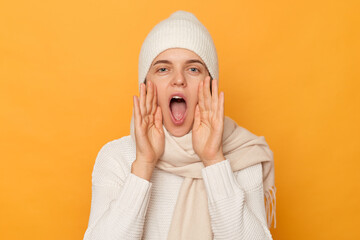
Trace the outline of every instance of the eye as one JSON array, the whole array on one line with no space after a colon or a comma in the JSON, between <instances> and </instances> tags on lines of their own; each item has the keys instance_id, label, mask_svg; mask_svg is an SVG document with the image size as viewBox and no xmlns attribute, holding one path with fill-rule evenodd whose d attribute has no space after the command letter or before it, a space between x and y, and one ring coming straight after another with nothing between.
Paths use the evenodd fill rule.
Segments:
<instances>
[{"instance_id":1,"label":"eye","mask_svg":"<svg viewBox=\"0 0 360 240\"><path fill-rule=\"evenodd\" d=\"M160 68L156 71L160 72L164 72L168 69L166 68Z\"/></svg>"},{"instance_id":2,"label":"eye","mask_svg":"<svg viewBox=\"0 0 360 240\"><path fill-rule=\"evenodd\" d=\"M190 68L190 71L194 72L198 72L200 70L196 68Z\"/></svg>"}]
</instances>

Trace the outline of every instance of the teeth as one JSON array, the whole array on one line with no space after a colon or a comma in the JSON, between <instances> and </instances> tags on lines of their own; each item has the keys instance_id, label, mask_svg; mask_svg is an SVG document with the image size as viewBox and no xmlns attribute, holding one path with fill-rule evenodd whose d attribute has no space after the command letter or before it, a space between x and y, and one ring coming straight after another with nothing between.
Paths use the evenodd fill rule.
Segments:
<instances>
[{"instance_id":1,"label":"teeth","mask_svg":"<svg viewBox=\"0 0 360 240\"><path fill-rule=\"evenodd\" d=\"M182 97L178 96L173 96L174 99L182 99Z\"/></svg>"}]
</instances>

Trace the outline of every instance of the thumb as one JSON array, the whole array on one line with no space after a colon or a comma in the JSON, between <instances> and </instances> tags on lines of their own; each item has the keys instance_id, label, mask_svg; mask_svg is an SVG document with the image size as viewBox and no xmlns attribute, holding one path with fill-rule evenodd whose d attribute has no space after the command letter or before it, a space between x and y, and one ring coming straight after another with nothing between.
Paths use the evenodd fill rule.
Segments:
<instances>
[{"instance_id":1,"label":"thumb","mask_svg":"<svg viewBox=\"0 0 360 240\"><path fill-rule=\"evenodd\" d=\"M157 106L157 108L155 114L155 127L160 130L162 131L162 112L160 106Z\"/></svg>"},{"instance_id":2,"label":"thumb","mask_svg":"<svg viewBox=\"0 0 360 240\"><path fill-rule=\"evenodd\" d=\"M200 124L200 119L201 121L200 114L199 105L197 104L195 109L195 113L194 120L193 129L196 129Z\"/></svg>"}]
</instances>

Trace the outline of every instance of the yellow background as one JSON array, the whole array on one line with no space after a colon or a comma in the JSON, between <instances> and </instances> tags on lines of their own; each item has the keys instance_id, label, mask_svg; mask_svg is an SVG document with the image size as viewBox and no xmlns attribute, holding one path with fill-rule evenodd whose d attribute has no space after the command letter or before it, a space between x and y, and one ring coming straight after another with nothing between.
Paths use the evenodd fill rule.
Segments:
<instances>
[{"instance_id":1,"label":"yellow background","mask_svg":"<svg viewBox=\"0 0 360 240\"><path fill-rule=\"evenodd\" d=\"M179 9L193 12L211 33L218 51L220 66L220 87L225 93L225 113L254 134L264 136L274 153L275 163L275 180L277 188L277 229L271 229L274 239L360 239L359 223L360 158L359 35L359 1L208 1L165 1L65 0L48 1L0 0L0 133L1 139L0 196L0 239L82 239L88 223L91 197L91 174L97 153L106 142L128 135L132 106L132 96L137 94L137 62L141 44L154 25Z\"/></svg>"}]
</instances>

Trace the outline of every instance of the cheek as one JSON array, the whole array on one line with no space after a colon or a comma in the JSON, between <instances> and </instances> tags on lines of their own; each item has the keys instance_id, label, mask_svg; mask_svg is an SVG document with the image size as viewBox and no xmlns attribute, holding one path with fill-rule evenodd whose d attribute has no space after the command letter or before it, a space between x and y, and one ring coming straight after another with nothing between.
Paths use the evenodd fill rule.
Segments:
<instances>
[{"instance_id":1,"label":"cheek","mask_svg":"<svg viewBox=\"0 0 360 240\"><path fill-rule=\"evenodd\" d=\"M169 105L168 100L165 96L160 95L160 97L158 94L158 98L157 102L158 100L158 105L159 105L163 108L168 106Z\"/></svg>"},{"instance_id":2,"label":"cheek","mask_svg":"<svg viewBox=\"0 0 360 240\"><path fill-rule=\"evenodd\" d=\"M195 108L198 103L198 95L197 91L195 92L191 92L190 98L188 98L188 100L187 107L192 109L196 109Z\"/></svg>"},{"instance_id":3,"label":"cheek","mask_svg":"<svg viewBox=\"0 0 360 240\"><path fill-rule=\"evenodd\" d=\"M198 93L199 83L198 83L191 89L193 89L192 94L192 100L194 101L194 105L196 105L198 102Z\"/></svg>"},{"instance_id":4,"label":"cheek","mask_svg":"<svg viewBox=\"0 0 360 240\"><path fill-rule=\"evenodd\" d=\"M161 106L162 105L163 105L165 98L166 97L161 94L164 92L162 88L161 88L162 86L157 83L155 82L157 81L153 81L154 85L156 86L157 96L157 104Z\"/></svg>"}]
</instances>

